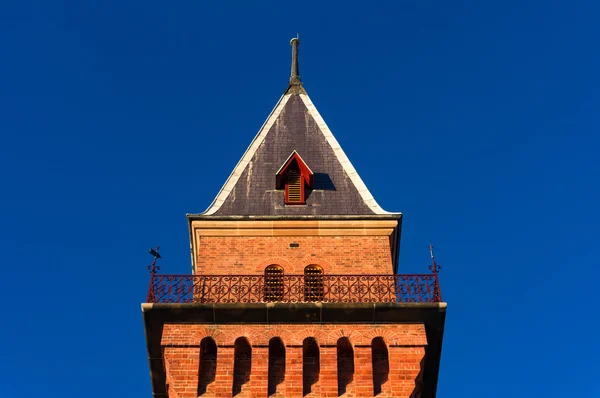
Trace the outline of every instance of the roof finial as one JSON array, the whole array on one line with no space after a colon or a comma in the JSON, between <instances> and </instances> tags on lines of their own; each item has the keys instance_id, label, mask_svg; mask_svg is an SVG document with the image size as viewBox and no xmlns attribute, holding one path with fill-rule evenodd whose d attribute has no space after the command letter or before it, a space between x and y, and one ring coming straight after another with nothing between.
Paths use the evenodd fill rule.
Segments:
<instances>
[{"instance_id":1,"label":"roof finial","mask_svg":"<svg viewBox=\"0 0 600 398\"><path fill-rule=\"evenodd\" d=\"M298 61L298 52L300 41L298 37L292 38L290 43L292 47L292 64L290 81L290 85L299 85L301 84L299 72Z\"/></svg>"}]
</instances>

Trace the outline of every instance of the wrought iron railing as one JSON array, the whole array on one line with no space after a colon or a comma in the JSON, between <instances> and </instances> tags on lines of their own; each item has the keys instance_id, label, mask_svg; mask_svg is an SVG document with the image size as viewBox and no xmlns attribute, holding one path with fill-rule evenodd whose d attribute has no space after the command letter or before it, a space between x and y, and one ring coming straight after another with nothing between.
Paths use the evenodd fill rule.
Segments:
<instances>
[{"instance_id":1,"label":"wrought iron railing","mask_svg":"<svg viewBox=\"0 0 600 398\"><path fill-rule=\"evenodd\" d=\"M147 299L151 303L247 303L280 302L289 303L304 302L363 303L394 302L415 303L442 302L437 272L432 274L394 275L244 275L169 275L152 273Z\"/></svg>"}]
</instances>

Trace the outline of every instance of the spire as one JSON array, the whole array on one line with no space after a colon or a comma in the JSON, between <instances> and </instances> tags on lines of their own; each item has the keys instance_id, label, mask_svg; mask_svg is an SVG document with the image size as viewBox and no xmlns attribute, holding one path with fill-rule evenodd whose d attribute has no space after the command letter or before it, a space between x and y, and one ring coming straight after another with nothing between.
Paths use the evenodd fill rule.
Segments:
<instances>
[{"instance_id":1,"label":"spire","mask_svg":"<svg viewBox=\"0 0 600 398\"><path fill-rule=\"evenodd\" d=\"M298 37L296 37L291 39L290 43L292 47L292 57L291 74L288 86L284 94L306 94L301 81L299 73L298 58L298 53L300 41Z\"/></svg>"},{"instance_id":2,"label":"spire","mask_svg":"<svg viewBox=\"0 0 600 398\"><path fill-rule=\"evenodd\" d=\"M300 74L299 76L298 57L298 51L300 42L298 37L291 39L290 43L292 47L292 58L291 75L289 83L291 85L301 85Z\"/></svg>"},{"instance_id":3,"label":"spire","mask_svg":"<svg viewBox=\"0 0 600 398\"><path fill-rule=\"evenodd\" d=\"M208 209L198 216L237 216L241 215L258 216L328 216L387 215L401 217L401 213L388 213L379 206L369 191L307 94L300 79L298 60L299 38L291 39L292 55L291 74L287 88L261 128ZM310 176L301 189L307 189L304 197L306 204L301 206L286 206L285 183L281 180L282 172L290 160L297 158L290 153L297 155L308 171L300 176ZM283 164L283 169L277 169Z\"/></svg>"}]
</instances>

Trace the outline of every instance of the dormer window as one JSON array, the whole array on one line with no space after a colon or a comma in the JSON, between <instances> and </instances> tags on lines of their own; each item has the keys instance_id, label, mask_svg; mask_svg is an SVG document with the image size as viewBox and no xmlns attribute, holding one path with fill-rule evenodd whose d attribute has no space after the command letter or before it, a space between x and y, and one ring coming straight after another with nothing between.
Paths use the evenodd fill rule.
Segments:
<instances>
[{"instance_id":1,"label":"dormer window","mask_svg":"<svg viewBox=\"0 0 600 398\"><path fill-rule=\"evenodd\" d=\"M293 151L292 153L280 168L276 175L276 189L285 189L285 205L302 205L306 203L306 188L312 188L313 184L313 173L296 151Z\"/></svg>"}]
</instances>

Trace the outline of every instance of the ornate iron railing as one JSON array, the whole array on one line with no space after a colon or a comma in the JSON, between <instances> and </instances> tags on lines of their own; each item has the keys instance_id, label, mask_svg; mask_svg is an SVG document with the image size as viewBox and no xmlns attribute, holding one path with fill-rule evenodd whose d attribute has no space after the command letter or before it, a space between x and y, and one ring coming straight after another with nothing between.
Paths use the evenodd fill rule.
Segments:
<instances>
[{"instance_id":1,"label":"ornate iron railing","mask_svg":"<svg viewBox=\"0 0 600 398\"><path fill-rule=\"evenodd\" d=\"M442 302L437 273L432 274L392 275L243 275L167 275L152 273L147 299L151 303L247 303L280 302L288 303L305 302L359 303L402 302L407 303Z\"/></svg>"}]
</instances>

